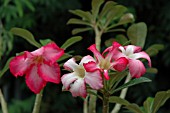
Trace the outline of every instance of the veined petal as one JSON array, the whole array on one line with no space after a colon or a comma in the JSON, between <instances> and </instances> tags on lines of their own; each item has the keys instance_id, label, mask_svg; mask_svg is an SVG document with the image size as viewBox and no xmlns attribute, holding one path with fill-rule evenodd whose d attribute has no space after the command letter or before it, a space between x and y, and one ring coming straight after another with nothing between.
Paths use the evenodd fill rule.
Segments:
<instances>
[{"instance_id":1,"label":"veined petal","mask_svg":"<svg viewBox=\"0 0 170 113\"><path fill-rule=\"evenodd\" d=\"M36 65L32 65L29 69L26 74L26 83L27 85L30 89L32 91L36 94L40 92L44 87L46 85L46 81L43 80L38 74L37 66Z\"/></svg>"},{"instance_id":2,"label":"veined petal","mask_svg":"<svg viewBox=\"0 0 170 113\"><path fill-rule=\"evenodd\" d=\"M151 68L151 60L149 56L146 52L142 51L143 52L136 53L131 56L135 59L143 58L148 60L148 64Z\"/></svg>"},{"instance_id":3,"label":"veined petal","mask_svg":"<svg viewBox=\"0 0 170 113\"><path fill-rule=\"evenodd\" d=\"M26 59L24 54L22 55L17 56L11 60L9 65L10 71L15 77L24 75L26 71L30 65L30 62L29 64L27 57Z\"/></svg>"},{"instance_id":4,"label":"veined petal","mask_svg":"<svg viewBox=\"0 0 170 113\"><path fill-rule=\"evenodd\" d=\"M49 66L49 65L43 63L39 65L38 66L38 74L46 81L56 83L56 84L60 83L60 68L58 64L58 63L55 62L55 63Z\"/></svg>"},{"instance_id":5,"label":"veined petal","mask_svg":"<svg viewBox=\"0 0 170 113\"><path fill-rule=\"evenodd\" d=\"M90 85L90 87L97 90L98 89L102 88L103 86L103 81L99 70L92 72L86 72L85 78L84 79L86 83Z\"/></svg>"},{"instance_id":6,"label":"veined petal","mask_svg":"<svg viewBox=\"0 0 170 113\"><path fill-rule=\"evenodd\" d=\"M103 59L103 57L100 53L96 48L96 45L94 44L92 45L88 48L88 49L93 52L94 56L96 57L99 62Z\"/></svg>"},{"instance_id":7,"label":"veined petal","mask_svg":"<svg viewBox=\"0 0 170 113\"><path fill-rule=\"evenodd\" d=\"M127 66L129 62L128 59L124 58L126 57L122 57L118 59L112 63L113 68L118 71L120 72L126 69Z\"/></svg>"},{"instance_id":8,"label":"veined petal","mask_svg":"<svg viewBox=\"0 0 170 113\"><path fill-rule=\"evenodd\" d=\"M62 83L66 89L66 90L70 90L69 89L71 85L72 83L73 85L74 81L75 81L79 78L77 77L75 72L72 73L64 74L61 78Z\"/></svg>"},{"instance_id":9,"label":"veined petal","mask_svg":"<svg viewBox=\"0 0 170 113\"><path fill-rule=\"evenodd\" d=\"M57 60L64 54L64 50L60 48L54 43L50 43L42 47L44 48L43 57L46 61L51 63L51 64L55 62L57 61L55 60Z\"/></svg>"},{"instance_id":10,"label":"veined petal","mask_svg":"<svg viewBox=\"0 0 170 113\"><path fill-rule=\"evenodd\" d=\"M74 70L72 71L78 70L76 69L80 66L75 62L75 60L76 59L72 58L70 59L66 62L64 63L63 67L68 70Z\"/></svg>"},{"instance_id":11,"label":"veined petal","mask_svg":"<svg viewBox=\"0 0 170 113\"><path fill-rule=\"evenodd\" d=\"M142 62L139 60L130 59L129 62L129 70L132 77L138 78L141 77L144 73L145 75L146 70Z\"/></svg>"},{"instance_id":12,"label":"veined petal","mask_svg":"<svg viewBox=\"0 0 170 113\"><path fill-rule=\"evenodd\" d=\"M97 62L90 61L92 62L84 63L83 65L86 71L88 72L92 72L98 70L99 70L99 66L95 63Z\"/></svg>"},{"instance_id":13,"label":"veined petal","mask_svg":"<svg viewBox=\"0 0 170 113\"><path fill-rule=\"evenodd\" d=\"M95 62L95 60L92 56L88 55L86 56L84 56L81 60L79 64L79 65L83 65L85 63L91 62Z\"/></svg>"},{"instance_id":14,"label":"veined petal","mask_svg":"<svg viewBox=\"0 0 170 113\"><path fill-rule=\"evenodd\" d=\"M71 85L70 91L74 97L79 96L84 97L84 99L87 95L85 84L84 79L79 79L75 81L74 84Z\"/></svg>"},{"instance_id":15,"label":"veined petal","mask_svg":"<svg viewBox=\"0 0 170 113\"><path fill-rule=\"evenodd\" d=\"M104 70L103 73L104 76L106 80L109 80L110 78L108 72L108 70Z\"/></svg>"}]
</instances>

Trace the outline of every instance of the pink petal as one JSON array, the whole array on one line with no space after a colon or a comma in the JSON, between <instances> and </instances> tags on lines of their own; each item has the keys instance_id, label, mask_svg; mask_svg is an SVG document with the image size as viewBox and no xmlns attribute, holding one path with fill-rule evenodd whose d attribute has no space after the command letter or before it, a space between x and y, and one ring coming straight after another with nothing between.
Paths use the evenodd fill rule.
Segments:
<instances>
[{"instance_id":1,"label":"pink petal","mask_svg":"<svg viewBox=\"0 0 170 113\"><path fill-rule=\"evenodd\" d=\"M77 76L75 72L67 74L64 74L61 78L62 83L66 90L70 90L69 89L72 83L78 79L78 74Z\"/></svg>"},{"instance_id":2,"label":"pink petal","mask_svg":"<svg viewBox=\"0 0 170 113\"><path fill-rule=\"evenodd\" d=\"M114 48L117 48L121 46L122 45L117 42L115 40L112 44Z\"/></svg>"},{"instance_id":3,"label":"pink petal","mask_svg":"<svg viewBox=\"0 0 170 113\"><path fill-rule=\"evenodd\" d=\"M102 88L103 86L103 81L101 76L100 71L96 70L98 71L90 72L91 73L87 72L84 79L86 83L90 85L90 87L97 90L98 89Z\"/></svg>"},{"instance_id":4,"label":"pink petal","mask_svg":"<svg viewBox=\"0 0 170 113\"><path fill-rule=\"evenodd\" d=\"M73 71L77 69L79 66L75 61L75 60L76 59L72 58L70 59L66 62L64 63L63 67L68 70L73 70Z\"/></svg>"},{"instance_id":5,"label":"pink petal","mask_svg":"<svg viewBox=\"0 0 170 113\"><path fill-rule=\"evenodd\" d=\"M149 56L146 52L143 51L138 53L133 54L133 58L138 59L139 58L143 58L148 60L148 64L151 68L151 60Z\"/></svg>"},{"instance_id":6,"label":"pink petal","mask_svg":"<svg viewBox=\"0 0 170 113\"><path fill-rule=\"evenodd\" d=\"M44 46L43 45L44 50L43 57L46 61L51 63L51 64L55 62L57 61L55 60L57 60L64 54L64 50L60 48L54 43L50 43L48 44Z\"/></svg>"},{"instance_id":7,"label":"pink petal","mask_svg":"<svg viewBox=\"0 0 170 113\"><path fill-rule=\"evenodd\" d=\"M97 62L90 61L92 62L84 63L83 65L86 71L88 72L92 72L98 70L99 70L99 68L97 64L95 63Z\"/></svg>"},{"instance_id":8,"label":"pink petal","mask_svg":"<svg viewBox=\"0 0 170 113\"><path fill-rule=\"evenodd\" d=\"M141 77L144 73L145 75L146 70L142 62L139 60L130 59L129 62L129 70L132 77L138 78Z\"/></svg>"},{"instance_id":9,"label":"pink petal","mask_svg":"<svg viewBox=\"0 0 170 113\"><path fill-rule=\"evenodd\" d=\"M128 64L128 60L124 57L122 57L120 58L115 61L114 62L112 65L114 69L120 72L126 69L126 68Z\"/></svg>"},{"instance_id":10,"label":"pink petal","mask_svg":"<svg viewBox=\"0 0 170 113\"><path fill-rule=\"evenodd\" d=\"M83 79L79 79L75 81L74 84L73 83L70 89L70 91L74 97L79 96L84 97L84 99L87 95L85 84L84 80Z\"/></svg>"},{"instance_id":11,"label":"pink petal","mask_svg":"<svg viewBox=\"0 0 170 113\"><path fill-rule=\"evenodd\" d=\"M36 50L31 52L32 55L35 56L41 56L43 54L44 50L44 48L42 47ZM28 56L27 55L27 57L28 57Z\"/></svg>"},{"instance_id":12,"label":"pink petal","mask_svg":"<svg viewBox=\"0 0 170 113\"><path fill-rule=\"evenodd\" d=\"M58 64L58 63L55 62L55 63L49 66L50 65L44 64L43 63L38 66L38 73L45 81L52 82L57 84L60 83L60 68Z\"/></svg>"},{"instance_id":13,"label":"pink petal","mask_svg":"<svg viewBox=\"0 0 170 113\"><path fill-rule=\"evenodd\" d=\"M27 85L30 89L32 91L36 94L40 92L44 87L46 85L46 81L43 80L38 74L37 66L36 65L32 65L29 69L26 74L26 83Z\"/></svg>"},{"instance_id":14,"label":"pink petal","mask_svg":"<svg viewBox=\"0 0 170 113\"><path fill-rule=\"evenodd\" d=\"M84 56L81 60L79 64L79 65L83 65L83 63L94 62L95 62L95 60L92 56L88 55L86 56Z\"/></svg>"},{"instance_id":15,"label":"pink petal","mask_svg":"<svg viewBox=\"0 0 170 113\"><path fill-rule=\"evenodd\" d=\"M15 77L19 76L23 76L30 65L30 63L29 63L27 58L25 58L25 54L17 56L11 60L9 65L10 71Z\"/></svg>"},{"instance_id":16,"label":"pink petal","mask_svg":"<svg viewBox=\"0 0 170 113\"><path fill-rule=\"evenodd\" d=\"M139 52L143 49L141 47L132 45L127 45L129 46L125 46L126 51L130 52L131 51L133 53Z\"/></svg>"},{"instance_id":17,"label":"pink petal","mask_svg":"<svg viewBox=\"0 0 170 113\"><path fill-rule=\"evenodd\" d=\"M108 72L108 70L104 70L103 73L104 76L106 80L109 80L110 78Z\"/></svg>"},{"instance_id":18,"label":"pink petal","mask_svg":"<svg viewBox=\"0 0 170 113\"><path fill-rule=\"evenodd\" d=\"M94 44L92 45L88 48L88 49L93 52L94 56L96 57L99 62L103 59L103 57L100 53L96 48L96 45Z\"/></svg>"}]
</instances>

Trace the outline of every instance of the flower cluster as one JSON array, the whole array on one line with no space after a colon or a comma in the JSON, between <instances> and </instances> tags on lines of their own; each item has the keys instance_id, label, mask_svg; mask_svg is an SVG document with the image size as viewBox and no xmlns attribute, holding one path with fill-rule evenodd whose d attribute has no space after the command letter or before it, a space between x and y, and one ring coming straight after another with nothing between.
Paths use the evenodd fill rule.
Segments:
<instances>
[{"instance_id":1,"label":"flower cluster","mask_svg":"<svg viewBox=\"0 0 170 113\"><path fill-rule=\"evenodd\" d=\"M141 77L146 71L143 63L138 58L143 58L148 60L149 66L151 66L151 62L150 58L146 52L140 50L141 48L133 45L123 46L116 42L113 42L112 46L105 49L102 54L97 50L95 44L91 45L88 49L94 54L95 58L89 55L83 57L79 63L76 63L75 59L72 58L65 62L63 67L67 70L72 72L63 75L61 78L61 81L65 89L70 91L74 97L78 96L85 97L87 96L87 90L86 85L90 86L93 89L98 90L103 88L103 79L110 80L109 73L110 69L111 70L120 72L128 68L131 76L137 78ZM64 54L64 50L60 48L54 43L50 43L32 52L25 51L24 54L17 56L11 60L10 65L10 71L15 77L20 76L26 75L26 83L29 88L35 93L39 93L44 86L45 86L47 82L52 82L57 84L60 83L60 70L59 66L56 61L58 59Z\"/></svg>"}]
</instances>

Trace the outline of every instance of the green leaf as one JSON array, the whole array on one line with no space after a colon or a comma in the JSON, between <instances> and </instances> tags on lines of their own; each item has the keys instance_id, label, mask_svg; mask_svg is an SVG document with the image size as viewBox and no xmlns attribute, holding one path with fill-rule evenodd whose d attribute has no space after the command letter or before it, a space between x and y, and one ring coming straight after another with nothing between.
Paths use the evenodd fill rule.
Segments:
<instances>
[{"instance_id":1,"label":"green leaf","mask_svg":"<svg viewBox=\"0 0 170 113\"><path fill-rule=\"evenodd\" d=\"M120 19L118 23L120 25L121 25L134 22L135 18L134 20L134 17L132 13L127 13L123 15Z\"/></svg>"},{"instance_id":2,"label":"green leaf","mask_svg":"<svg viewBox=\"0 0 170 113\"><path fill-rule=\"evenodd\" d=\"M134 45L141 46L143 48L145 43L147 32L147 27L145 23L143 22L139 22L141 23L134 24L129 27L127 31L127 34L129 38L130 39L132 44Z\"/></svg>"},{"instance_id":3,"label":"green leaf","mask_svg":"<svg viewBox=\"0 0 170 113\"><path fill-rule=\"evenodd\" d=\"M136 78L124 84L116 89L115 89L113 93L114 93L128 87L133 86L137 84L138 84L146 82L151 82L151 80L147 78L143 77L139 77L141 78Z\"/></svg>"},{"instance_id":4,"label":"green leaf","mask_svg":"<svg viewBox=\"0 0 170 113\"><path fill-rule=\"evenodd\" d=\"M149 73L153 73L154 74L158 73L158 70L155 68L147 68L146 72Z\"/></svg>"},{"instance_id":5,"label":"green leaf","mask_svg":"<svg viewBox=\"0 0 170 113\"><path fill-rule=\"evenodd\" d=\"M156 94L153 105L153 112L151 113L156 113L161 106L170 98L170 90L166 91L161 91L157 93Z\"/></svg>"},{"instance_id":6,"label":"green leaf","mask_svg":"<svg viewBox=\"0 0 170 113\"><path fill-rule=\"evenodd\" d=\"M108 1L108 3L107 1L102 9L101 13L99 14L99 18L104 18L105 15L118 3L112 1Z\"/></svg>"},{"instance_id":7,"label":"green leaf","mask_svg":"<svg viewBox=\"0 0 170 113\"><path fill-rule=\"evenodd\" d=\"M155 45L151 45L146 51L147 54L148 52L149 56L153 56L157 55L159 51L164 49L164 45L162 44L153 44Z\"/></svg>"},{"instance_id":8,"label":"green leaf","mask_svg":"<svg viewBox=\"0 0 170 113\"><path fill-rule=\"evenodd\" d=\"M60 62L68 58L72 57L73 56L67 53L63 53L65 54L61 56L57 61L58 62Z\"/></svg>"},{"instance_id":9,"label":"green leaf","mask_svg":"<svg viewBox=\"0 0 170 113\"><path fill-rule=\"evenodd\" d=\"M72 34L74 35L80 33L91 30L93 29L91 28L87 27L89 28L76 28L72 30Z\"/></svg>"},{"instance_id":10,"label":"green leaf","mask_svg":"<svg viewBox=\"0 0 170 113\"><path fill-rule=\"evenodd\" d=\"M21 2L18 0L14 0L14 1L16 5L17 10L20 18L21 17L23 16L23 8Z\"/></svg>"},{"instance_id":11,"label":"green leaf","mask_svg":"<svg viewBox=\"0 0 170 113\"><path fill-rule=\"evenodd\" d=\"M43 46L48 44L49 43L53 41L50 39L43 39L45 40L40 40L40 42Z\"/></svg>"},{"instance_id":12,"label":"green leaf","mask_svg":"<svg viewBox=\"0 0 170 113\"><path fill-rule=\"evenodd\" d=\"M127 42L129 40L123 35L121 34L116 36L116 41L123 45L123 44Z\"/></svg>"},{"instance_id":13,"label":"green leaf","mask_svg":"<svg viewBox=\"0 0 170 113\"><path fill-rule=\"evenodd\" d=\"M137 104L130 104L124 107L126 107L126 108L135 113L144 113Z\"/></svg>"},{"instance_id":14,"label":"green leaf","mask_svg":"<svg viewBox=\"0 0 170 113\"><path fill-rule=\"evenodd\" d=\"M86 20L90 22L91 22L92 14L91 16L90 12L86 12L81 10L69 10L70 13L71 11L71 13L80 17L84 20Z\"/></svg>"},{"instance_id":15,"label":"green leaf","mask_svg":"<svg viewBox=\"0 0 170 113\"><path fill-rule=\"evenodd\" d=\"M146 112L147 113L152 113L152 108L154 99L150 97L148 97L144 102L144 108Z\"/></svg>"},{"instance_id":16,"label":"green leaf","mask_svg":"<svg viewBox=\"0 0 170 113\"><path fill-rule=\"evenodd\" d=\"M95 20L96 19L99 12L100 7L104 2L104 0L92 0L92 5L91 3L92 7L92 11L91 11L93 15L93 20Z\"/></svg>"},{"instance_id":17,"label":"green leaf","mask_svg":"<svg viewBox=\"0 0 170 113\"><path fill-rule=\"evenodd\" d=\"M12 28L10 31L15 35L19 36L23 38L29 42L31 44L39 48L41 47L41 44L40 44L35 40L33 35L32 34L32 33L27 30L20 28Z\"/></svg>"},{"instance_id":18,"label":"green leaf","mask_svg":"<svg viewBox=\"0 0 170 113\"><path fill-rule=\"evenodd\" d=\"M77 42L82 40L82 37L80 36L75 36L70 38L60 47L64 49L65 49Z\"/></svg>"},{"instance_id":19,"label":"green leaf","mask_svg":"<svg viewBox=\"0 0 170 113\"><path fill-rule=\"evenodd\" d=\"M90 23L79 19L74 18L70 18L72 19L68 19L70 20L66 23L69 24L75 24L84 25L91 26L91 24Z\"/></svg>"},{"instance_id":20,"label":"green leaf","mask_svg":"<svg viewBox=\"0 0 170 113\"><path fill-rule=\"evenodd\" d=\"M28 8L32 11L35 11L35 7L33 6L32 2L28 0L25 0L23 1Z\"/></svg>"},{"instance_id":21,"label":"green leaf","mask_svg":"<svg viewBox=\"0 0 170 113\"><path fill-rule=\"evenodd\" d=\"M109 98L109 102L112 103L116 103L127 106L127 105L131 104L126 100L116 96L112 96L110 97Z\"/></svg>"},{"instance_id":22,"label":"green leaf","mask_svg":"<svg viewBox=\"0 0 170 113\"><path fill-rule=\"evenodd\" d=\"M11 60L13 57L12 57L8 59L5 65L1 71L0 72L0 79L4 74L9 68L9 64Z\"/></svg>"}]
</instances>

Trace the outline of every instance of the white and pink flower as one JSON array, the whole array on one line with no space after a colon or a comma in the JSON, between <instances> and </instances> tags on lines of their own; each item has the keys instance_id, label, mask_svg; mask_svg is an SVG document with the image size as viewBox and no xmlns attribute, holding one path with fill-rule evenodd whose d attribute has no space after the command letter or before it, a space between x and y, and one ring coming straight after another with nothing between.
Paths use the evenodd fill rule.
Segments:
<instances>
[{"instance_id":1,"label":"white and pink flower","mask_svg":"<svg viewBox=\"0 0 170 113\"><path fill-rule=\"evenodd\" d=\"M25 75L26 81L27 86L31 89L30 90L37 94L38 93L41 91L46 84L48 82L52 82L57 84L60 83L60 68L57 62L55 61L58 59L64 54L64 50L60 48L54 43L52 42L32 52L25 51L24 54L17 56L10 61L10 65L9 65L11 73L16 77Z\"/></svg>"},{"instance_id":2,"label":"white and pink flower","mask_svg":"<svg viewBox=\"0 0 170 113\"><path fill-rule=\"evenodd\" d=\"M79 64L76 63L74 58L69 59L64 65L64 68L67 70L73 71L71 73L65 74L61 77L61 80L65 89L70 91L74 97L78 96L85 97L87 96L86 85L87 83L92 89L96 89L97 90L103 87L103 81L100 72L97 68L93 68L94 67L96 66L95 60L91 56L87 55L88 56L83 57ZM93 66L91 69L91 65L93 65Z\"/></svg>"},{"instance_id":3,"label":"white and pink flower","mask_svg":"<svg viewBox=\"0 0 170 113\"><path fill-rule=\"evenodd\" d=\"M108 48L106 48L106 49L101 55L100 52L96 49L96 45L95 44L91 45L88 49L93 52L93 53L97 60L97 63L98 67L103 74L106 80L108 80L110 78L108 74L108 72L110 69L118 71L124 71L122 70L126 69L128 62L128 60L124 57L120 57L117 59L113 60L112 58L114 54L115 49L117 49L117 46L120 46L115 44L117 43L114 44L114 45ZM103 55L106 54L105 56Z\"/></svg>"},{"instance_id":4,"label":"white and pink flower","mask_svg":"<svg viewBox=\"0 0 170 113\"><path fill-rule=\"evenodd\" d=\"M142 48L141 47L132 45L124 46L124 47L120 45L116 47L118 48L116 50L115 48L114 54L112 58L115 60L119 59L119 58L123 57L127 58L129 63L128 66L131 76L137 78L141 77L144 73L145 75L146 69L147 68L145 68L143 63L139 60L137 59L142 58L143 58L147 60L148 60L148 64L151 68L151 61L149 56L146 52L142 51L141 52ZM115 43L113 43L113 47L114 45ZM108 51L111 51L111 47L110 50ZM117 45L119 44L116 44Z\"/></svg>"}]
</instances>

